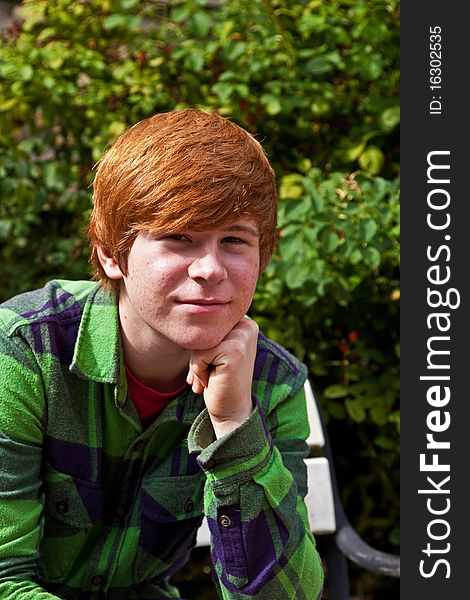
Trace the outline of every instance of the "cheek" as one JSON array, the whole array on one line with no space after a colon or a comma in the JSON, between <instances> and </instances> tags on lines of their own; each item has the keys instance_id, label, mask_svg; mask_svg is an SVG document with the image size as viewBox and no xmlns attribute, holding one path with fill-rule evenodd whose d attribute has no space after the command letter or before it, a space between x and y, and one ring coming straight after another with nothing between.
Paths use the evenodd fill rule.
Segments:
<instances>
[{"instance_id":1,"label":"cheek","mask_svg":"<svg viewBox=\"0 0 470 600\"><path fill-rule=\"evenodd\" d=\"M259 265L257 261L253 261L252 263L246 264L237 270L237 280L236 284L243 296L251 302L251 298L255 291L258 279L259 269Z\"/></svg>"},{"instance_id":2,"label":"cheek","mask_svg":"<svg viewBox=\"0 0 470 600\"><path fill-rule=\"evenodd\" d=\"M158 294L164 288L171 288L177 281L181 275L183 268L181 264L164 258L145 257L134 271L134 276L133 278L136 288L147 289L153 294Z\"/></svg>"}]
</instances>

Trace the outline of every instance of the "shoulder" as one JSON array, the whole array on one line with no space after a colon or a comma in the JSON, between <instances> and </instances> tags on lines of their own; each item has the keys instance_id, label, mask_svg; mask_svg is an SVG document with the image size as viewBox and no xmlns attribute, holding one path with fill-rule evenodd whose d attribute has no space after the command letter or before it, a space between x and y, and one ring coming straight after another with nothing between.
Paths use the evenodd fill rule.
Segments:
<instances>
[{"instance_id":1,"label":"shoulder","mask_svg":"<svg viewBox=\"0 0 470 600\"><path fill-rule=\"evenodd\" d=\"M70 363L79 329L83 311L88 299L93 295L98 288L98 283L87 281L54 280L46 284L43 288L27 292L14 297L0 305L0 354L20 356L26 352L30 352L37 357L51 354L57 357L60 362Z\"/></svg>"},{"instance_id":2,"label":"shoulder","mask_svg":"<svg viewBox=\"0 0 470 600\"><path fill-rule=\"evenodd\" d=\"M0 329L8 336L12 335L19 329L23 329L44 323L51 322L69 324L80 320L84 305L89 297L98 287L97 282L85 281L54 280L49 282L42 288L20 294L0 304Z\"/></svg>"},{"instance_id":3,"label":"shoulder","mask_svg":"<svg viewBox=\"0 0 470 600\"><path fill-rule=\"evenodd\" d=\"M269 339L261 331L258 340L258 348L256 361L260 369L267 362L271 367L275 363L283 373L285 371L295 376L299 375L306 375L306 366L289 352L279 344Z\"/></svg>"},{"instance_id":4,"label":"shoulder","mask_svg":"<svg viewBox=\"0 0 470 600\"><path fill-rule=\"evenodd\" d=\"M283 399L295 395L303 386L307 377L307 367L282 346L267 338L260 332L258 340L258 346L254 369L253 384L253 391L259 403L267 408L266 403L272 406Z\"/></svg>"}]
</instances>

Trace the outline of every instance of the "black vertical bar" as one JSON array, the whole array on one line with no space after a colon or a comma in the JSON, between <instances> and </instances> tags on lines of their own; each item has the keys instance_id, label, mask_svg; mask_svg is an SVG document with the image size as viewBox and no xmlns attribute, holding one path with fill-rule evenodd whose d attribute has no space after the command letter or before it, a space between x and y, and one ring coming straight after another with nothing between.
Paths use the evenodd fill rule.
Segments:
<instances>
[{"instance_id":1,"label":"black vertical bar","mask_svg":"<svg viewBox=\"0 0 470 600\"><path fill-rule=\"evenodd\" d=\"M347 560L337 546L333 534L326 536L326 557L328 570L327 575L327 579L329 595L330 600L350 600L349 585L349 576Z\"/></svg>"},{"instance_id":2,"label":"black vertical bar","mask_svg":"<svg viewBox=\"0 0 470 600\"><path fill-rule=\"evenodd\" d=\"M467 45L469 38L468 4L464 2L404 1L401 6L402 27L401 40L401 104L401 155L402 177L401 204L402 244L401 382L402 386L401 497L402 527L401 562L401 597L407 600L418 598L434 599L467 597L470 488L467 481L470 434L470 395L467 381L470 331L468 306L469 284L468 208L470 203L469 133L467 89L469 51Z\"/></svg>"}]
</instances>

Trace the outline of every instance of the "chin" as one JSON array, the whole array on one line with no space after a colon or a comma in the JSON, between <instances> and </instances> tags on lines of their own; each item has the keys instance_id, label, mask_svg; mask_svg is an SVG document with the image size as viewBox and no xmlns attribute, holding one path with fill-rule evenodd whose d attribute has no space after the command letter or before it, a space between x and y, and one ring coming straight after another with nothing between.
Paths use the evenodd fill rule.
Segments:
<instances>
[{"instance_id":1,"label":"chin","mask_svg":"<svg viewBox=\"0 0 470 600\"><path fill-rule=\"evenodd\" d=\"M200 340L202 339L192 341L184 342L179 345L186 350L194 350L203 351L211 349L217 346L221 342L223 338L219 339L221 340L212 341Z\"/></svg>"},{"instance_id":2,"label":"chin","mask_svg":"<svg viewBox=\"0 0 470 600\"><path fill-rule=\"evenodd\" d=\"M207 333L198 332L194 335L187 335L181 337L184 339L174 340L178 345L188 350L207 350L215 347L221 342L230 330L228 331L224 331L217 334L212 334L208 335Z\"/></svg>"}]
</instances>

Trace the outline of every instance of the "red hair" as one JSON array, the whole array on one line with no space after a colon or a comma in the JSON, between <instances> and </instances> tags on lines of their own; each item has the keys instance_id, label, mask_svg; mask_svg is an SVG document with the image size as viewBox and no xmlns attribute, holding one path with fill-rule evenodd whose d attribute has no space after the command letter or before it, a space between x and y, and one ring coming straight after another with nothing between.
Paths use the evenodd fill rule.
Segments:
<instances>
[{"instance_id":1,"label":"red hair","mask_svg":"<svg viewBox=\"0 0 470 600\"><path fill-rule=\"evenodd\" d=\"M276 245L277 207L275 175L260 144L251 134L227 119L215 114L193 109L185 109L158 114L135 125L121 135L100 161L93 184L94 205L87 232L91 247L91 261L94 277L107 285L108 279L98 260L96 246L101 245L114 257L123 273L127 274L127 256L134 241L140 231L152 229L172 232L188 230L207 230L244 218L252 219L258 226L260 235L260 271L267 266Z\"/></svg>"}]
</instances>

